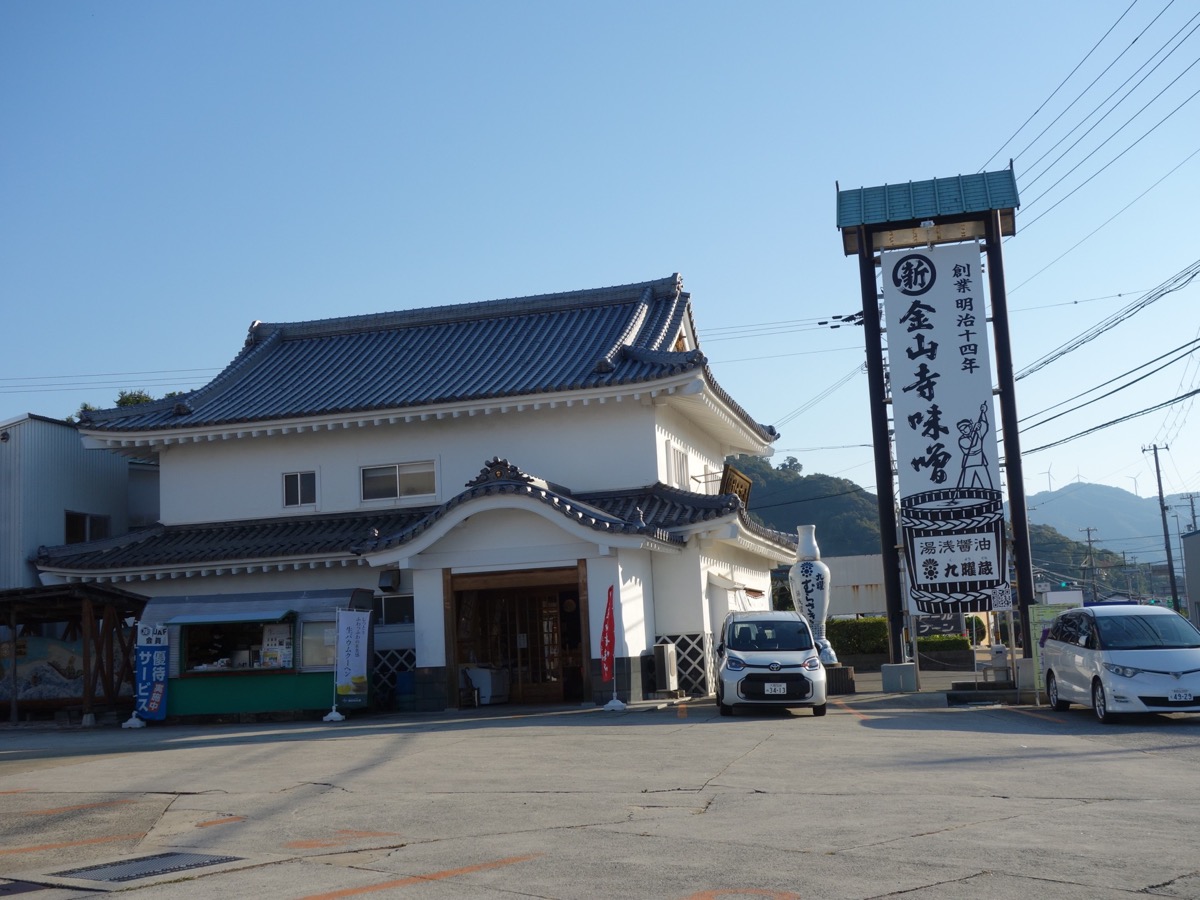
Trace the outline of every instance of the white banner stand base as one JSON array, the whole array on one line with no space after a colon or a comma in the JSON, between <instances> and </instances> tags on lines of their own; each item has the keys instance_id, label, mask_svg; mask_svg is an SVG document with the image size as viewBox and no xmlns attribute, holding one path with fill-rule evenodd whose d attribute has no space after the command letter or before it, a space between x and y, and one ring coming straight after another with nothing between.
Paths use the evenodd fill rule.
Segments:
<instances>
[{"instance_id":1,"label":"white banner stand base","mask_svg":"<svg viewBox=\"0 0 1200 900\"><path fill-rule=\"evenodd\" d=\"M135 715L131 715L131 717L126 721L122 723L122 728L142 728L146 727L146 723Z\"/></svg>"},{"instance_id":2,"label":"white banner stand base","mask_svg":"<svg viewBox=\"0 0 1200 900\"><path fill-rule=\"evenodd\" d=\"M623 711L626 709L626 705L618 699L615 688L612 698L603 708L608 711Z\"/></svg>"},{"instance_id":3,"label":"white banner stand base","mask_svg":"<svg viewBox=\"0 0 1200 900\"><path fill-rule=\"evenodd\" d=\"M345 720L345 716L338 712L335 704L330 713L323 717L323 721L328 722L341 722Z\"/></svg>"}]
</instances>

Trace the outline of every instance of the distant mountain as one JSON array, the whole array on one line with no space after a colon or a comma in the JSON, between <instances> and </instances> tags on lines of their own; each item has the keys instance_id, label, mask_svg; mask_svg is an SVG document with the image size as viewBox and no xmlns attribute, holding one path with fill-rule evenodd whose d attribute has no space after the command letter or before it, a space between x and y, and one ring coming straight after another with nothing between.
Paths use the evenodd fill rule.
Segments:
<instances>
[{"instance_id":1,"label":"distant mountain","mask_svg":"<svg viewBox=\"0 0 1200 900\"><path fill-rule=\"evenodd\" d=\"M1151 556L1161 560L1164 556L1162 520L1158 499L1141 497L1117 487L1079 482L1066 485L1054 491L1045 491L1027 496L1026 505L1030 523L1050 526L1069 538L1086 543L1089 535L1096 546L1116 553L1140 551L1147 554L1143 562ZM1170 513L1178 513L1180 525L1185 533L1191 530L1190 500L1184 495L1175 494L1165 497L1169 510L1168 523L1172 536L1176 534L1177 524ZM1178 551L1173 543L1173 553Z\"/></svg>"}]
</instances>

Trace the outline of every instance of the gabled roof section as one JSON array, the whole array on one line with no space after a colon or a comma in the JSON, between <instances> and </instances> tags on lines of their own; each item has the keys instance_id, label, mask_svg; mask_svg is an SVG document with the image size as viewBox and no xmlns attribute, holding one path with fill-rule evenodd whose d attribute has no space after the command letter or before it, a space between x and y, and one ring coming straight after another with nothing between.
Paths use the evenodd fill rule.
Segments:
<instances>
[{"instance_id":1,"label":"gabled roof section","mask_svg":"<svg viewBox=\"0 0 1200 900\"><path fill-rule=\"evenodd\" d=\"M243 351L212 382L194 392L149 404L86 413L80 430L93 435L217 428L234 425L375 414L511 398L537 397L638 386L703 372L717 395L760 440L774 440L774 430L756 423L714 383L702 351L679 341L681 335L694 336L689 294L684 292L679 274L658 280L592 290L294 323L252 323Z\"/></svg>"}]
</instances>

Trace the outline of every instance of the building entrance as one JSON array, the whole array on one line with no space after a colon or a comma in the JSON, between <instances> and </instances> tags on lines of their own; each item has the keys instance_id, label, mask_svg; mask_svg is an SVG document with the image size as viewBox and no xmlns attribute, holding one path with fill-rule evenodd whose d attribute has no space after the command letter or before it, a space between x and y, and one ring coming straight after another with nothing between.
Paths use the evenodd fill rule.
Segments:
<instances>
[{"instance_id":1,"label":"building entrance","mask_svg":"<svg viewBox=\"0 0 1200 900\"><path fill-rule=\"evenodd\" d=\"M481 670L474 679L497 672L506 673L508 700L523 703L581 702L585 699L585 656L579 590L574 584L520 587L455 590L455 663L468 676L460 679L460 688L480 687L469 682L471 669Z\"/></svg>"}]
</instances>

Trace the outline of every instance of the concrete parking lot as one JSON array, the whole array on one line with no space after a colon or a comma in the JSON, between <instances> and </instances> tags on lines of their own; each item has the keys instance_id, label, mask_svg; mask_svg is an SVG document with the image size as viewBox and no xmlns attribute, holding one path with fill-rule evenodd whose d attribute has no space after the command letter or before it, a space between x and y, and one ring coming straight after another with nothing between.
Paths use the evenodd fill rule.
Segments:
<instances>
[{"instance_id":1,"label":"concrete parking lot","mask_svg":"<svg viewBox=\"0 0 1200 900\"><path fill-rule=\"evenodd\" d=\"M1059 714L1034 704L946 707L943 693L887 694L860 681L858 693L834 699L824 719L802 710L719 717L711 701L632 706L619 713L597 708L488 707L458 712L235 726L154 726L139 730L0 726L0 895L56 900L120 891L137 897L408 898L959 898L1200 897L1200 863L1192 847L1200 820L1200 717L1153 716L1104 727L1082 709Z\"/></svg>"}]
</instances>

